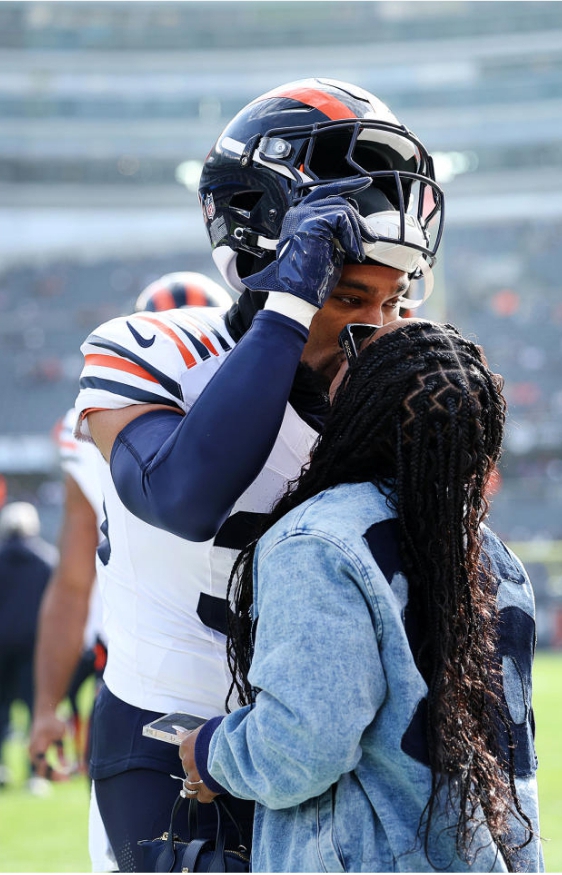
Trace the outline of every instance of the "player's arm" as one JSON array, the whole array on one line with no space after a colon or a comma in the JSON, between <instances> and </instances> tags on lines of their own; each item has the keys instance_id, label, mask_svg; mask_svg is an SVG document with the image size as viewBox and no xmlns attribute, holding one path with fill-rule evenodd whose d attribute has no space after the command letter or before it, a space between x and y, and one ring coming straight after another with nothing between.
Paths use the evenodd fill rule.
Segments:
<instances>
[{"instance_id":1,"label":"player's arm","mask_svg":"<svg viewBox=\"0 0 562 875\"><path fill-rule=\"evenodd\" d=\"M98 410L89 413L87 417L90 433L94 442L107 462L110 461L113 445L118 435L126 425L144 414L158 410L168 411L175 419L175 424L178 425L177 416L180 411L172 411L166 405L150 404L137 404L115 410Z\"/></svg>"},{"instance_id":2,"label":"player's arm","mask_svg":"<svg viewBox=\"0 0 562 875\"><path fill-rule=\"evenodd\" d=\"M30 755L41 773L41 761L50 745L62 739L66 725L56 715L57 706L65 697L69 684L82 652L84 635L88 614L90 597L95 577L95 556L98 540L97 522L95 512L74 479L68 473L65 478L65 501L63 519L59 540L60 558L47 587L41 605L35 654L35 697L29 749Z\"/></svg>"},{"instance_id":3,"label":"player's arm","mask_svg":"<svg viewBox=\"0 0 562 875\"><path fill-rule=\"evenodd\" d=\"M120 498L128 509L143 520L190 540L203 541L214 536L238 498L257 476L265 463L279 432L295 373L309 332L299 322L273 311L261 311L255 318L252 326L231 352L186 415L181 417L167 406L156 404L135 405L118 410L93 411L88 414L88 425L93 439L110 464L112 476Z\"/></svg>"}]
</instances>

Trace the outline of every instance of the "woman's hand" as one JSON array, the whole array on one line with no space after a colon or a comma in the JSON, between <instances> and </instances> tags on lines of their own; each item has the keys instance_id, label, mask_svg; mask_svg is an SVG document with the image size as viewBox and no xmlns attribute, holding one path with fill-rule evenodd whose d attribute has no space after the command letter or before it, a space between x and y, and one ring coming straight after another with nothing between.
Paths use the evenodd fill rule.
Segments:
<instances>
[{"instance_id":1,"label":"woman's hand","mask_svg":"<svg viewBox=\"0 0 562 875\"><path fill-rule=\"evenodd\" d=\"M201 803L210 803L218 794L212 791L205 785L201 779L195 763L195 743L201 727L185 733L182 738L179 753L186 777L183 784L182 795L185 794L185 799L194 798Z\"/></svg>"}]
</instances>

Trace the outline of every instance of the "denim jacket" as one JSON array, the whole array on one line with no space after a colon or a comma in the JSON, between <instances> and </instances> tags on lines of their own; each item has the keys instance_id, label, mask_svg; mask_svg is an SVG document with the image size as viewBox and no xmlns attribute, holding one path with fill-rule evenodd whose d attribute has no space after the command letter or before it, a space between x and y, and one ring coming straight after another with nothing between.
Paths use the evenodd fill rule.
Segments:
<instances>
[{"instance_id":1,"label":"denim jacket","mask_svg":"<svg viewBox=\"0 0 562 875\"><path fill-rule=\"evenodd\" d=\"M323 492L286 515L259 541L254 570L255 650L249 680L258 691L255 704L232 713L215 727L209 746L208 769L212 777L232 794L257 801L251 866L255 872L280 872L471 871L507 871L485 825L478 828L472 846L473 857L468 864L456 855L454 830L448 830L444 805L429 838L429 860L417 831L429 795L431 785L424 731L426 685L414 662L410 642L416 634L416 619L407 613L408 587L399 560L396 519L380 492L370 483L342 485ZM504 691L512 723L518 792L538 836L538 809L531 701L531 669L535 640L533 591L521 563L490 530L485 529L485 548L497 579L501 621L500 648L504 671ZM518 853L518 871L543 871L542 854L538 838Z\"/></svg>"}]
</instances>

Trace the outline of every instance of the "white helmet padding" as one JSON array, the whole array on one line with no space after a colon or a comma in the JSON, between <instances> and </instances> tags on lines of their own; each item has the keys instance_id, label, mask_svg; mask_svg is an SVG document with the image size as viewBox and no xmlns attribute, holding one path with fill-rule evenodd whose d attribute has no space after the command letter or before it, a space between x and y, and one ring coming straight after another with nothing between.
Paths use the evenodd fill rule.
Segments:
<instances>
[{"instance_id":1,"label":"white helmet padding","mask_svg":"<svg viewBox=\"0 0 562 875\"><path fill-rule=\"evenodd\" d=\"M242 293L245 288L243 281L239 275L236 262L237 258L237 252L232 249L227 245L218 245L212 252L212 257L216 266L226 283L236 292Z\"/></svg>"},{"instance_id":2,"label":"white helmet padding","mask_svg":"<svg viewBox=\"0 0 562 875\"><path fill-rule=\"evenodd\" d=\"M407 214L402 217L398 211L393 210L370 214L365 219L370 231L380 239L373 242L363 242L364 251L367 258L412 274L421 268L421 263L424 259L422 252L418 247L425 247L426 243L425 236L419 223L415 217Z\"/></svg>"}]
</instances>

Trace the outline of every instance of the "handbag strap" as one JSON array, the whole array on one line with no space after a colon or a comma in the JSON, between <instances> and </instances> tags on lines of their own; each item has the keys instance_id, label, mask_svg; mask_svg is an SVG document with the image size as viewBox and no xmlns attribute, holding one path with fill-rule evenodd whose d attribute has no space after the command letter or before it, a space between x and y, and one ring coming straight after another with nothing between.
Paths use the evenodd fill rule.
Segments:
<instances>
[{"instance_id":1,"label":"handbag strap","mask_svg":"<svg viewBox=\"0 0 562 875\"><path fill-rule=\"evenodd\" d=\"M242 840L240 828L228 806L221 799L217 798L212 801L217 815L217 827L214 845L214 852L207 871L212 872L225 872L224 858L226 842L226 835L224 814L230 819L236 828L238 835L238 843L241 844ZM183 856L183 867L191 871L195 871L196 862L199 855L206 845L212 845L212 840L195 838L197 830L197 807L199 803L194 799L190 799L188 815L189 842ZM178 795L174 803L171 814L170 825L166 842L170 859L175 859L174 838L174 827L177 814L184 801L182 796Z\"/></svg>"},{"instance_id":2,"label":"handbag strap","mask_svg":"<svg viewBox=\"0 0 562 875\"><path fill-rule=\"evenodd\" d=\"M221 804L217 800L213 800L217 816L217 828L214 853L212 857L207 871L212 872L224 872L226 868L224 858L226 835L224 826L224 822L221 818Z\"/></svg>"},{"instance_id":3,"label":"handbag strap","mask_svg":"<svg viewBox=\"0 0 562 875\"><path fill-rule=\"evenodd\" d=\"M191 842L198 834L199 829L198 810L198 802L194 799L189 799L188 820L188 835Z\"/></svg>"},{"instance_id":4,"label":"handbag strap","mask_svg":"<svg viewBox=\"0 0 562 875\"><path fill-rule=\"evenodd\" d=\"M168 833L166 840L166 854L171 854L170 859L174 859L175 855L174 842L174 822L177 814L184 800L182 796L178 795L172 808Z\"/></svg>"},{"instance_id":5,"label":"handbag strap","mask_svg":"<svg viewBox=\"0 0 562 875\"><path fill-rule=\"evenodd\" d=\"M211 839L191 839L184 852L182 860L182 871L194 872L198 870L197 863L200 854L205 850L213 851L211 858L206 868L206 872L223 872L227 871L225 856L226 835L224 825L224 821L221 816L221 811L227 813L235 823L240 836L240 831L230 812L220 801L215 799L212 803L215 807L217 818L217 828L214 846ZM190 821L192 817L192 808L199 803L194 800L190 800Z\"/></svg>"},{"instance_id":6,"label":"handbag strap","mask_svg":"<svg viewBox=\"0 0 562 875\"><path fill-rule=\"evenodd\" d=\"M217 819L220 819L220 814L222 811L222 815L226 814L228 818L234 826L236 830L238 839L238 845L242 845L242 835L240 827L234 816L230 810L227 804L223 801L221 797L218 797L213 800L218 810ZM223 818L222 825L223 832L226 832L226 828L224 825L224 820Z\"/></svg>"},{"instance_id":7,"label":"handbag strap","mask_svg":"<svg viewBox=\"0 0 562 875\"><path fill-rule=\"evenodd\" d=\"M238 823L226 804L219 797L212 800L217 816L217 829L215 841L216 847L222 842L223 848L225 845L225 837L226 831L224 817L225 814L235 827L238 837L238 844L242 845L242 834ZM198 803L196 799L189 799L189 805L188 820L189 837L192 841L198 834ZM172 819L177 811L177 809L172 811Z\"/></svg>"},{"instance_id":8,"label":"handbag strap","mask_svg":"<svg viewBox=\"0 0 562 875\"><path fill-rule=\"evenodd\" d=\"M183 854L181 866L183 871L192 872L197 872L197 862L200 854L208 844L212 846L212 841L204 839L193 839L187 845ZM216 869L209 867L207 871L225 871L224 867L221 869ZM215 855L213 855L211 866L215 864Z\"/></svg>"}]
</instances>

